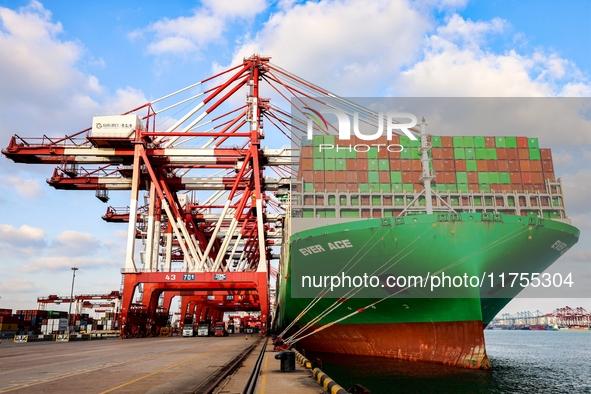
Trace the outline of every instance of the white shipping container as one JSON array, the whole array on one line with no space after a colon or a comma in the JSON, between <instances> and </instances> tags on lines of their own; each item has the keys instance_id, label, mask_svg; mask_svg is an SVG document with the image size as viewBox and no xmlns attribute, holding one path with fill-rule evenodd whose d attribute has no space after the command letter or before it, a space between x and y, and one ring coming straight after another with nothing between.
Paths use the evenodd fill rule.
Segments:
<instances>
[{"instance_id":1,"label":"white shipping container","mask_svg":"<svg viewBox=\"0 0 591 394\"><path fill-rule=\"evenodd\" d=\"M92 134L93 137L112 137L125 138L134 136L134 132L138 126L143 130L143 125L141 120L136 114L128 114L130 115L106 116L97 116L93 117Z\"/></svg>"},{"instance_id":2,"label":"white shipping container","mask_svg":"<svg viewBox=\"0 0 591 394\"><path fill-rule=\"evenodd\" d=\"M47 332L48 326L46 325L41 325L41 332L42 334L46 334Z\"/></svg>"}]
</instances>

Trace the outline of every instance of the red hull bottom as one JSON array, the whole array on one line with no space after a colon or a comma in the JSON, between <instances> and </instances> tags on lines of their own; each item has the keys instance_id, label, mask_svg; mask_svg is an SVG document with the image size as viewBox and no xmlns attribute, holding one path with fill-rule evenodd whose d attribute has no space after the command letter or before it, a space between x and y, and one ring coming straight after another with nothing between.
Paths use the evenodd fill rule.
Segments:
<instances>
[{"instance_id":1,"label":"red hull bottom","mask_svg":"<svg viewBox=\"0 0 591 394\"><path fill-rule=\"evenodd\" d=\"M335 325L298 342L298 347L312 351L356 355L384 357L415 361L439 363L452 366L485 370L490 369L490 362L486 353L484 340L483 325L482 321L463 321L462 322L422 323L355 324Z\"/></svg>"}]
</instances>

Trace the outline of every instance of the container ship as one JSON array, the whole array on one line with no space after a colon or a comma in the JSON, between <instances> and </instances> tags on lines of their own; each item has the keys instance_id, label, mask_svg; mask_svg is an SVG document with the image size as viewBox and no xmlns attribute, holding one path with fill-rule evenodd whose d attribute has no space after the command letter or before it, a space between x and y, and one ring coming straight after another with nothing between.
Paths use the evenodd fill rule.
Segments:
<instances>
[{"instance_id":1,"label":"container ship","mask_svg":"<svg viewBox=\"0 0 591 394\"><path fill-rule=\"evenodd\" d=\"M368 144L354 136L350 141L340 141L334 135L316 136L302 143L297 179L293 181L285 232L289 238L285 240L278 278L279 290L275 323L284 340L310 351L384 357L437 363L475 369L490 369L483 331L497 313L524 288L519 286L508 286L506 273L541 273L578 241L579 230L569 224L565 210L560 180L555 178L551 150L539 148L537 137L432 136L427 134L423 125L420 137L416 141L406 136L394 136L390 142L383 137L367 149L321 149L327 146ZM292 292L300 283L302 273L319 271L334 275L373 274L420 275L444 272L448 275L487 276L480 287L466 289L461 295L431 296L429 292L410 288L378 289L368 297L362 298L316 288L317 296L296 297ZM404 150L384 149L388 145L399 144Z\"/></svg>"}]
</instances>

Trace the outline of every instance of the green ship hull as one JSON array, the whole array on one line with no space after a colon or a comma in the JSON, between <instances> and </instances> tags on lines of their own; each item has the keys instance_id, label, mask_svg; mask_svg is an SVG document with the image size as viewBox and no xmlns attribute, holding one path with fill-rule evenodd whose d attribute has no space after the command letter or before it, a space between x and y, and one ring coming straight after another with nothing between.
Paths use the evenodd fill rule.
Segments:
<instances>
[{"instance_id":1,"label":"green ship hull","mask_svg":"<svg viewBox=\"0 0 591 394\"><path fill-rule=\"evenodd\" d=\"M518 281L512 283L511 273L524 273L530 279L532 273L541 273L578 241L579 230L565 223L541 218L487 213L438 213L429 215L413 215L402 217L354 221L302 231L291 236L288 254L282 265L276 314L276 321L279 331L288 326L313 300L309 292L326 293L291 329L287 336L309 322L344 296L348 299L306 331L301 336L340 319L345 319L298 341L298 346L315 351L389 357L485 369L489 367L484 344L483 329L503 307L523 289ZM343 275L343 271L349 276L377 275L381 284L352 295L343 287L329 291L302 277L320 274ZM442 292L441 288L431 289L429 281L424 287L383 287L387 276L417 277L442 276L460 277L465 279L459 288L448 282L449 288ZM474 277L479 278L480 283L477 287L466 286L466 280ZM302 284L312 288L302 292Z\"/></svg>"}]
</instances>

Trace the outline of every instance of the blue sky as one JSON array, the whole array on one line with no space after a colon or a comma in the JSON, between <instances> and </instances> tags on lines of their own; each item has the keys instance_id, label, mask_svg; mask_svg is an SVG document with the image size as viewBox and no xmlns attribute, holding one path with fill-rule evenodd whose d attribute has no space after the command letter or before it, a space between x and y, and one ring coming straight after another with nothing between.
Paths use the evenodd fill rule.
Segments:
<instances>
[{"instance_id":1,"label":"blue sky","mask_svg":"<svg viewBox=\"0 0 591 394\"><path fill-rule=\"evenodd\" d=\"M89 1L76 4L60 1L0 1L0 144L4 149L13 133L25 137L67 135L88 127L93 115L120 113L200 80L254 52L273 57L274 63L342 96L531 97L591 97L591 3L587 1L466 1L462 0L394 1L326 1L316 2L248 0L239 2L210 0L201 2ZM97 200L92 192L55 191L44 182L52 175L52 166L17 165L3 157L0 161L0 269L0 307L34 308L36 296L69 293L72 265L80 266L76 280L76 293L100 293L119 289L127 226L105 223L100 218L108 207ZM539 135L553 148L557 173L564 178L568 211L582 232L580 244L570 252L572 262L590 263L591 251L588 246L591 229L591 208L585 196L591 184L591 130L548 130ZM591 310L591 300L516 300L508 307L511 312L527 309L550 311L568 303ZM109 205L128 206L128 193L112 193Z\"/></svg>"}]
</instances>

